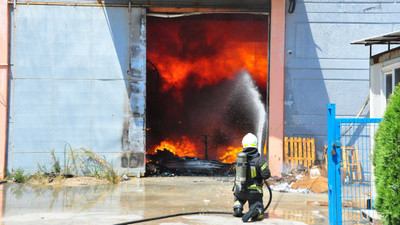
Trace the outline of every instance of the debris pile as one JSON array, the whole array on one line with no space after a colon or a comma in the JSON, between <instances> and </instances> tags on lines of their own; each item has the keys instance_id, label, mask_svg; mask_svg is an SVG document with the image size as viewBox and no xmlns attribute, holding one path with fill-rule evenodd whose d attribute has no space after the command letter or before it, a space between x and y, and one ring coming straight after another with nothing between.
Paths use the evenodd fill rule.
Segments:
<instances>
[{"instance_id":1,"label":"debris pile","mask_svg":"<svg viewBox=\"0 0 400 225\"><path fill-rule=\"evenodd\" d=\"M317 193L323 193L328 191L328 187L327 182L328 184L328 179L325 177L319 176L321 177L313 178L313 179L306 177L302 179L291 185L291 188L294 189L302 188L303 189L310 189L312 192Z\"/></svg>"},{"instance_id":2,"label":"debris pile","mask_svg":"<svg viewBox=\"0 0 400 225\"><path fill-rule=\"evenodd\" d=\"M146 172L146 176L163 176L167 177L181 175L187 176L198 175L215 175L219 176L234 175L234 165L220 162L215 160L207 160L194 157L181 157L165 149L163 150L159 150L154 154L147 154ZM323 193L328 191L328 182L326 169L322 166L314 166L309 169L301 165L287 173L282 173L282 177L274 176L267 180L272 190L283 192L304 193L308 193L312 192L317 193Z\"/></svg>"},{"instance_id":3,"label":"debris pile","mask_svg":"<svg viewBox=\"0 0 400 225\"><path fill-rule=\"evenodd\" d=\"M146 164L146 176L170 176L183 175L187 176L196 175L229 175L233 174L233 165L231 164L224 163L214 160L209 160L201 159L194 157L180 157L171 152L166 149L162 150L163 151L158 151L154 154L147 154L148 161Z\"/></svg>"},{"instance_id":4,"label":"debris pile","mask_svg":"<svg viewBox=\"0 0 400 225\"><path fill-rule=\"evenodd\" d=\"M272 189L276 191L284 192L307 193L311 192L318 193L323 193L328 191L328 185L327 172L323 166L314 166L309 169L302 166L300 166L287 173L283 173L281 178L275 176L270 178L268 181L270 184Z\"/></svg>"}]
</instances>

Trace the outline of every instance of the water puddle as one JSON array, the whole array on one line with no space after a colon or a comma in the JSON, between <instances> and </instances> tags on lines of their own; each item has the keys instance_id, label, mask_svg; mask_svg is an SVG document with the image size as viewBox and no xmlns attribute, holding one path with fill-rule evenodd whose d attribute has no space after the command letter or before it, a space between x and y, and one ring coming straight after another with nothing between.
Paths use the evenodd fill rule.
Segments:
<instances>
[{"instance_id":1,"label":"water puddle","mask_svg":"<svg viewBox=\"0 0 400 225\"><path fill-rule=\"evenodd\" d=\"M112 224L141 219L179 213L202 211L232 211L233 197L231 190L231 182L226 182L227 178L181 177L172 177L170 178L151 178L135 179L115 185L110 184L74 187L31 187L25 184L14 184L8 183L0 186L0 225L17 224ZM291 225L316 224L328 224L327 213L329 207L319 208L327 211L322 213L311 206L305 206L304 203L310 195L298 194L286 198L277 195L287 196L280 193L273 193L277 196L273 199L269 213L269 217L259 223L264 224L287 224ZM192 216L177 217L145 223L152 224L242 224L241 220L230 215L190 215ZM299 199L293 202L294 197Z\"/></svg>"}]
</instances>

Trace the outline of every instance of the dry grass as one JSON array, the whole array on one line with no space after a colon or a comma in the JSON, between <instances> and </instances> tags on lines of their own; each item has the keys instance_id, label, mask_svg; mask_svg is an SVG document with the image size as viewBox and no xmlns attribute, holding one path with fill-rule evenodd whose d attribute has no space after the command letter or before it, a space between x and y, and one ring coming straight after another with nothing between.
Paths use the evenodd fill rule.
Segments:
<instances>
[{"instance_id":1,"label":"dry grass","mask_svg":"<svg viewBox=\"0 0 400 225\"><path fill-rule=\"evenodd\" d=\"M112 165L110 165L104 157L102 157L90 150L84 149L82 149L83 152L81 156L82 157L86 159L81 161L86 162L85 166L89 172L92 176L104 179L111 183L115 184L119 182L121 179L121 175L119 175L118 171L115 170Z\"/></svg>"},{"instance_id":2,"label":"dry grass","mask_svg":"<svg viewBox=\"0 0 400 225\"><path fill-rule=\"evenodd\" d=\"M73 148L67 143L64 149L64 165L60 164L59 160L56 156L54 149L50 150L51 160L51 165L43 165L38 163L39 172L27 178L21 171L17 171L16 176L20 178L19 180L25 182L30 179L30 184L35 185L45 185L52 184L50 185L65 184L67 179L66 177L71 175L75 178L81 175L88 177L92 177L98 180L104 180L110 183L115 184L120 181L123 174L119 174L110 163L107 162L106 158L90 150L83 148ZM96 183L89 179L85 179L91 184ZM16 175L12 175L13 178ZM85 181L81 182L85 184Z\"/></svg>"}]
</instances>

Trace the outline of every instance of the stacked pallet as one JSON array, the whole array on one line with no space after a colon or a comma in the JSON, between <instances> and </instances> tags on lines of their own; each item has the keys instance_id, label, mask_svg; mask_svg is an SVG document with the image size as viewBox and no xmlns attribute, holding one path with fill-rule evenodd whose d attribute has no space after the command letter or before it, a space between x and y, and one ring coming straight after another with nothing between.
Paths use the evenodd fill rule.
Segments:
<instances>
[{"instance_id":1,"label":"stacked pallet","mask_svg":"<svg viewBox=\"0 0 400 225\"><path fill-rule=\"evenodd\" d=\"M286 166L291 169L297 168L300 164L304 167L309 168L314 164L315 160L315 142L314 138L310 138L292 137L285 137L284 152L284 158Z\"/></svg>"}]
</instances>

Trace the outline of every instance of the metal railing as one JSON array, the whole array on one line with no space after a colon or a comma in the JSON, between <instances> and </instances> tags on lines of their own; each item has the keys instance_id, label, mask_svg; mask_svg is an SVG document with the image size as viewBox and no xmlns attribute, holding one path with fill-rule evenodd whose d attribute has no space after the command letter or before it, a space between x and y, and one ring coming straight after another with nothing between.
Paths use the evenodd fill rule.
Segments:
<instances>
[{"instance_id":1,"label":"metal railing","mask_svg":"<svg viewBox=\"0 0 400 225\"><path fill-rule=\"evenodd\" d=\"M376 195L375 193L373 169L371 157L373 150L375 133L381 120L380 118L336 118L335 113L335 104L328 104L328 175L329 197L329 221L330 225L353 224L378 224L376 219L378 218L377 212L373 210L374 199Z\"/></svg>"}]
</instances>

